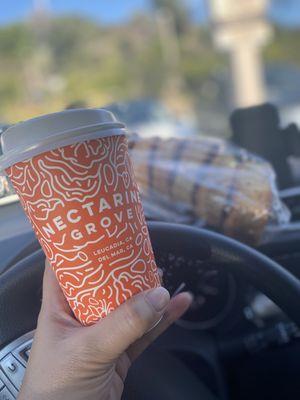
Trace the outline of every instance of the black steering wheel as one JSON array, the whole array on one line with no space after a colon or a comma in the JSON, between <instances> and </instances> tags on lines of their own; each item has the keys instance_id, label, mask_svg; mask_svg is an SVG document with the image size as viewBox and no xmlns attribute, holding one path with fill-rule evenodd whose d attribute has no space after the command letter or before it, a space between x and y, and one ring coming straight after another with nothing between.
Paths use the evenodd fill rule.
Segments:
<instances>
[{"instance_id":1,"label":"black steering wheel","mask_svg":"<svg viewBox=\"0 0 300 400\"><path fill-rule=\"evenodd\" d=\"M300 297L300 281L275 262L255 250L236 241L212 232L188 226L164 223L153 222L148 224L154 251L158 264L162 264L166 252L193 259L208 260L213 263L221 263L223 267L234 273L243 276L246 280L272 300L300 327L300 313L298 304ZM41 287L44 264L44 253L39 249L19 261L0 276L0 360L5 355L12 352L25 368L25 361L19 357L21 353L16 354L17 347L24 352L25 348L19 338L35 328L40 307L41 297ZM169 399L168 395L161 393L154 398ZM14 395L18 391L11 390ZM28 336L24 338L28 341Z\"/></svg>"}]
</instances>

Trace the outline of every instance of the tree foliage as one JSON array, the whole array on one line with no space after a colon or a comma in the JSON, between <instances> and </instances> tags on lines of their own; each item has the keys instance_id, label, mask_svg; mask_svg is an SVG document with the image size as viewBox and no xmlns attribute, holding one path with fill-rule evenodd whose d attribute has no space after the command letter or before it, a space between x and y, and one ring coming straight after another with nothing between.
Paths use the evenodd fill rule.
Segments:
<instances>
[{"instance_id":1,"label":"tree foliage","mask_svg":"<svg viewBox=\"0 0 300 400\"><path fill-rule=\"evenodd\" d=\"M167 70L162 46L153 15L137 15L128 23L117 26L103 26L86 19L75 17L55 17L39 23L35 19L0 27L0 116L2 120L14 121L42 113L56 111L75 101L82 100L92 106L101 106L112 101L146 97L161 97L165 89L165 83L173 71ZM192 24L186 11L179 0L154 0L155 8L169 7L175 17L178 32L174 37L178 42L180 55L178 72L184 84L184 92L197 105L202 86L215 74L224 69L228 64L228 59L213 48L210 33L206 28ZM275 39L265 51L265 59L270 62L277 61L294 64L300 67L300 54L298 50L300 31L292 31L277 29L275 33Z\"/></svg>"}]
</instances>

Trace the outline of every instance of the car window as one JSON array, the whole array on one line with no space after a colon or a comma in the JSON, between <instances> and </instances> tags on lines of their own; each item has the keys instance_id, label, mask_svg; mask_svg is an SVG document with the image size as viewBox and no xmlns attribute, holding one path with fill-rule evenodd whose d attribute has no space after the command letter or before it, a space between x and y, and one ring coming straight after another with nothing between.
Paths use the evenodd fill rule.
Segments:
<instances>
[{"instance_id":1,"label":"car window","mask_svg":"<svg viewBox=\"0 0 300 400\"><path fill-rule=\"evenodd\" d=\"M254 146L245 139L243 128L239 125L235 133L229 118L236 109L244 110L270 102L278 109L281 127L293 123L300 123L300 96L299 92L300 64L299 40L300 34L300 3L296 0L240 0L136 0L129 2L81 2L69 0L62 3L54 0L20 0L17 5L7 2L3 7L0 20L0 134L11 124L36 116L69 108L92 107L106 107L128 126L129 130L146 138L153 136L188 138L193 136L216 137L229 140L267 159L275 169L281 188L297 184L299 180L298 166L300 161L294 145L295 138L291 139L293 151L288 151L280 165L272 160L278 158L278 154L269 155L264 146L258 139ZM245 121L262 120L262 125L251 128L259 136L266 136L269 129L264 128L264 121L274 117L264 108L259 117L245 114ZM5 179L1 184L0 197L11 195L12 189Z\"/></svg>"},{"instance_id":2,"label":"car window","mask_svg":"<svg viewBox=\"0 0 300 400\"><path fill-rule=\"evenodd\" d=\"M297 88L300 72L300 58L298 48L300 31L299 2L295 0L265 0L261 1L203 0L137 0L127 3L119 1L99 3L93 1L86 4L71 0L62 3L55 1L33 1L19 0L18 5L6 3L0 16L0 116L2 124L9 124L41 114L79 105L95 107L109 105L133 126L152 122L170 124L175 120L194 121L196 126L194 133L223 136L229 135L228 114L238 106L249 106L269 100L278 105L285 121L298 118L297 109L300 100Z\"/></svg>"}]
</instances>

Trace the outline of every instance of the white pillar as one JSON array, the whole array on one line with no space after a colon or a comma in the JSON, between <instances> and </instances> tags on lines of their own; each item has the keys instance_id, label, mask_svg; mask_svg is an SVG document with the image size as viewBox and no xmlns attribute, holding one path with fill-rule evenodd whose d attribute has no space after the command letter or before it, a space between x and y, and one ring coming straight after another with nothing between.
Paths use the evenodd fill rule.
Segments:
<instances>
[{"instance_id":1,"label":"white pillar","mask_svg":"<svg viewBox=\"0 0 300 400\"><path fill-rule=\"evenodd\" d=\"M231 61L231 67L232 79L234 90L234 98L235 106L240 107L248 107L257 104L263 103L266 99L264 80L264 74L261 56L261 49L253 44L244 42L232 47L230 55Z\"/></svg>"},{"instance_id":2,"label":"white pillar","mask_svg":"<svg viewBox=\"0 0 300 400\"><path fill-rule=\"evenodd\" d=\"M228 53L231 61L231 72L234 91L234 105L238 107L246 107L262 103L266 100L266 92L265 88L262 53L262 49L270 39L272 30L266 18L266 12L269 0L209 0L214 41L218 48Z\"/></svg>"}]
</instances>

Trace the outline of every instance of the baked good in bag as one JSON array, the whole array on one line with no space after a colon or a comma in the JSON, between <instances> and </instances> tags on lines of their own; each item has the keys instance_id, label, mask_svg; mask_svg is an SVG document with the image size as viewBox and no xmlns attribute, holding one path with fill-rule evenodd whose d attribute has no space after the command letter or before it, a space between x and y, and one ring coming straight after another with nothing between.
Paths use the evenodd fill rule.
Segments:
<instances>
[{"instance_id":1,"label":"baked good in bag","mask_svg":"<svg viewBox=\"0 0 300 400\"><path fill-rule=\"evenodd\" d=\"M130 149L135 168L136 177L144 199L157 203L157 207L161 207L162 202L181 213L185 212L192 215L195 221L201 220L207 226L217 230L227 235L250 244L258 244L268 223L278 223L289 218L289 214L280 202L275 182L275 174L270 164L242 149L234 146L224 140L204 137L195 137L184 139L173 138L163 139L158 137L144 138L133 136L130 140Z\"/></svg>"}]
</instances>

